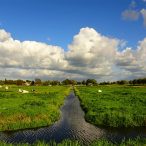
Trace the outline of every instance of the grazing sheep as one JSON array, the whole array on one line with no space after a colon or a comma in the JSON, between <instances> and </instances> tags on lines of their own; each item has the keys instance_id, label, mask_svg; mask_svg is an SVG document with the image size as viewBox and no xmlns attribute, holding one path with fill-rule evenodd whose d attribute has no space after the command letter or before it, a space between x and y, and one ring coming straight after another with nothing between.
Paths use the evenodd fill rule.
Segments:
<instances>
[{"instance_id":1,"label":"grazing sheep","mask_svg":"<svg viewBox=\"0 0 146 146\"><path fill-rule=\"evenodd\" d=\"M8 90L10 88L7 86L5 86L5 90Z\"/></svg>"},{"instance_id":2,"label":"grazing sheep","mask_svg":"<svg viewBox=\"0 0 146 146\"><path fill-rule=\"evenodd\" d=\"M24 93L25 95L25 93L29 93L29 91L20 89L19 90L18 92L20 93Z\"/></svg>"},{"instance_id":3,"label":"grazing sheep","mask_svg":"<svg viewBox=\"0 0 146 146\"><path fill-rule=\"evenodd\" d=\"M1 88L2 88L1 84L0 87Z\"/></svg>"},{"instance_id":4,"label":"grazing sheep","mask_svg":"<svg viewBox=\"0 0 146 146\"><path fill-rule=\"evenodd\" d=\"M103 90L98 90L98 93L101 93L102 91Z\"/></svg>"},{"instance_id":5,"label":"grazing sheep","mask_svg":"<svg viewBox=\"0 0 146 146\"><path fill-rule=\"evenodd\" d=\"M26 90L22 90L23 92L21 93L28 93L30 92Z\"/></svg>"},{"instance_id":6,"label":"grazing sheep","mask_svg":"<svg viewBox=\"0 0 146 146\"><path fill-rule=\"evenodd\" d=\"M22 93L23 92L20 88L18 92Z\"/></svg>"}]
</instances>

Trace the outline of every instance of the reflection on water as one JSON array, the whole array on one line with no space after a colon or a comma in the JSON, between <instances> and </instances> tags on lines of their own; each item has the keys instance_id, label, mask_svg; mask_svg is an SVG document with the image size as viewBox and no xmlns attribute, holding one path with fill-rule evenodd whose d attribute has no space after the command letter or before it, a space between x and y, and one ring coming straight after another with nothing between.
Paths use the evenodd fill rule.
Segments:
<instances>
[{"instance_id":1,"label":"reflection on water","mask_svg":"<svg viewBox=\"0 0 146 146\"><path fill-rule=\"evenodd\" d=\"M11 132L0 132L0 140L2 140L9 143L18 143L22 142L33 143L36 141L40 140L45 141L47 142L51 140L55 140L56 142L60 142L65 139L79 140L80 141L87 145L93 141L93 140L98 139L102 137L105 137L114 142L116 142L120 141L125 138L134 138L138 136L142 137L146 137L146 129L144 128L125 129L121 128L122 129L113 128L105 129L96 127L86 122L84 118L84 113L80 107L80 103L78 99L74 94L75 93L71 93L67 98L64 105L61 109L62 115L61 119L53 125L49 127L39 128L37 129L23 130Z\"/></svg>"},{"instance_id":2,"label":"reflection on water","mask_svg":"<svg viewBox=\"0 0 146 146\"><path fill-rule=\"evenodd\" d=\"M133 139L138 137L141 138L146 138L146 127L139 127L135 128L112 128L106 129L106 138L113 142L120 142L124 139Z\"/></svg>"}]
</instances>

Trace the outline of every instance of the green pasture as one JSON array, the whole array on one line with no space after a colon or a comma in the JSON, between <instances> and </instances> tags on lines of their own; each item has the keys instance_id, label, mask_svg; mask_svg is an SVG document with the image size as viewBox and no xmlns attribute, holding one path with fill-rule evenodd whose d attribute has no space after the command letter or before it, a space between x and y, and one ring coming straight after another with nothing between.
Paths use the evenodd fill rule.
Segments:
<instances>
[{"instance_id":1,"label":"green pasture","mask_svg":"<svg viewBox=\"0 0 146 146\"><path fill-rule=\"evenodd\" d=\"M88 145L91 146L145 146L146 144L146 139L141 139L137 138L133 140L129 139L130 140L124 140L120 143L113 143L105 139L100 139L95 141ZM22 144L8 144L1 142L0 141L0 146L84 146L84 144L82 144L79 142L77 141L65 140L59 143L53 142L46 143L46 142L39 141L33 144L30 144L32 145L26 143L24 144L20 143Z\"/></svg>"},{"instance_id":2,"label":"green pasture","mask_svg":"<svg viewBox=\"0 0 146 146\"><path fill-rule=\"evenodd\" d=\"M110 86L94 86L90 87L84 86L79 86L75 88L75 91L77 95L78 95L81 102L81 106L85 112L85 119L89 122L93 124L98 125L114 127L129 127L142 126L146 126L146 86L135 87L133 86L126 86L122 85L120 86L116 85L112 85ZM101 94L100 92L99 94L98 90L102 90Z\"/></svg>"},{"instance_id":3,"label":"green pasture","mask_svg":"<svg viewBox=\"0 0 146 146\"><path fill-rule=\"evenodd\" d=\"M6 92L4 87L0 89L0 131L9 130L13 130L20 129L37 127L50 125L60 118L60 107L64 102L65 97L69 94L70 88L71 87L59 86L51 86L53 87L45 86L9 86L9 88ZM29 91L29 93L24 94L17 91L21 89ZM32 90L33 89L36 91L32 92Z\"/></svg>"}]
</instances>

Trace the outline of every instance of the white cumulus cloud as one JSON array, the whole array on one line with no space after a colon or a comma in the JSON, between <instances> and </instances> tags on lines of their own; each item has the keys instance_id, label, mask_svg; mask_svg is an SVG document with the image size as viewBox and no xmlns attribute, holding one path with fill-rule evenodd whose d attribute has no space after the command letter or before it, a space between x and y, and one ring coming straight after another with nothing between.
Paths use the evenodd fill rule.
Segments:
<instances>
[{"instance_id":1,"label":"white cumulus cloud","mask_svg":"<svg viewBox=\"0 0 146 146\"><path fill-rule=\"evenodd\" d=\"M94 30L95 29L90 28L86 27L88 28L82 28L79 33L80 34L75 35L73 39L73 42L68 46L69 48L68 52L66 54L66 58L68 61L71 69L84 75L93 75L93 77L104 76L102 75L107 75L111 74L112 70L112 68L116 53L116 51L120 43L120 42L118 39L110 38L107 37L102 35Z\"/></svg>"},{"instance_id":2,"label":"white cumulus cloud","mask_svg":"<svg viewBox=\"0 0 146 146\"><path fill-rule=\"evenodd\" d=\"M65 78L80 79L94 78L100 81L133 78L146 76L146 38L139 42L136 49L126 47L124 50L123 41L116 38L112 38L101 34L92 28L87 27L80 29L79 33L74 36L72 43L68 45L68 50L64 52L64 49L58 46L54 46L46 44L41 42L31 41L24 41L22 42L13 38L10 33L9 33L4 30L0 30L0 70L1 78L11 78L16 79L20 78L25 79L34 79L35 77L39 77L43 79L58 79L60 80ZM122 51L120 49L121 46L123 46Z\"/></svg>"},{"instance_id":3,"label":"white cumulus cloud","mask_svg":"<svg viewBox=\"0 0 146 146\"><path fill-rule=\"evenodd\" d=\"M3 29L0 29L0 42L2 42L10 39L11 38L11 34L7 32Z\"/></svg>"},{"instance_id":4,"label":"white cumulus cloud","mask_svg":"<svg viewBox=\"0 0 146 146\"><path fill-rule=\"evenodd\" d=\"M43 72L43 70L47 70L54 71L62 70L66 65L67 64L64 58L64 50L61 48L62 47L49 45L41 42L31 41L24 41L22 42L18 40L13 39L10 34L4 30L0 30L0 67L2 72L1 75L3 77L7 75L8 77L8 72L15 72L15 74L10 74L10 78L19 74L17 73L19 72L20 77L25 78L26 73L25 75L24 73L23 76L21 76L22 72L26 72L29 70L31 77L33 73L34 75L34 71L38 70L42 70L42 74ZM52 72L48 72L48 77L51 73ZM7 70L7 72L5 71L3 70Z\"/></svg>"}]
</instances>

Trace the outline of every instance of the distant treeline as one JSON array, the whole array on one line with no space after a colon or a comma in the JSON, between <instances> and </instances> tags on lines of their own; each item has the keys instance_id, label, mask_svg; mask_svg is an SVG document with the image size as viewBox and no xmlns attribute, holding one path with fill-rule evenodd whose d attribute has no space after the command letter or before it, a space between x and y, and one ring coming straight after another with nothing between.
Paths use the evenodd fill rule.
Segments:
<instances>
[{"instance_id":1,"label":"distant treeline","mask_svg":"<svg viewBox=\"0 0 146 146\"><path fill-rule=\"evenodd\" d=\"M122 85L126 84L135 85L145 85L146 83L146 78L139 78L141 79L127 80L123 80L112 82L102 82L99 84L103 85L116 84Z\"/></svg>"},{"instance_id":2,"label":"distant treeline","mask_svg":"<svg viewBox=\"0 0 146 146\"><path fill-rule=\"evenodd\" d=\"M134 85L142 85L146 84L146 78L135 79L133 80L127 81L129 80L123 80L112 82L102 82L98 83L95 79L89 79L81 81L72 80L68 79L62 80L64 81L52 80L42 81L41 79L37 78L33 81L29 80L25 80L25 81L20 79L16 80L10 80L4 79L6 80L0 80L0 85L5 85L3 84L12 85L24 85L28 86L41 85L47 86L52 85L50 86L57 85L86 85L90 86L103 85L107 85L116 84L123 85L127 84Z\"/></svg>"}]
</instances>

